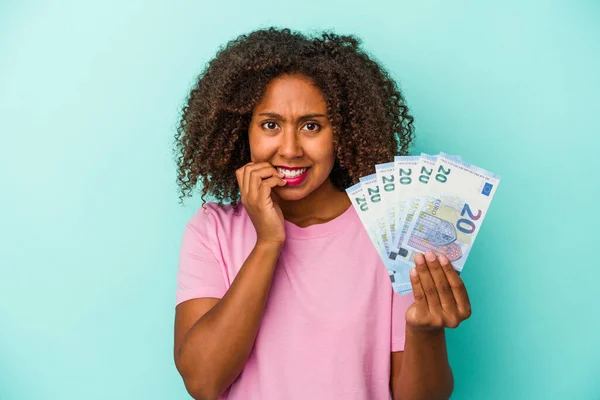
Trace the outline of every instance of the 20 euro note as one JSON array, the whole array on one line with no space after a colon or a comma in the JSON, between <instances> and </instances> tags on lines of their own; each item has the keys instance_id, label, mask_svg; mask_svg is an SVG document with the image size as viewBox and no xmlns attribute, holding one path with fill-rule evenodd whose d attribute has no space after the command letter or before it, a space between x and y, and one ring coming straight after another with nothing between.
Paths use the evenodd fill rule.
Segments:
<instances>
[{"instance_id":1,"label":"20 euro note","mask_svg":"<svg viewBox=\"0 0 600 400\"><path fill-rule=\"evenodd\" d=\"M427 193L422 195L418 211L409 225L401 247L410 257L416 252L425 252L430 249L438 255L445 255L452 263L455 269L460 273L463 268L499 183L500 176L462 161L458 158L441 153L438 158L427 187Z\"/></svg>"},{"instance_id":2,"label":"20 euro note","mask_svg":"<svg viewBox=\"0 0 600 400\"><path fill-rule=\"evenodd\" d=\"M385 248L379 239L379 235L375 225L371 221L373 218L370 212L369 205L365 197L362 185L360 182L346 189L346 192L350 199L353 207L354 207L359 217L361 222L378 253L383 258L385 258Z\"/></svg>"},{"instance_id":3,"label":"20 euro note","mask_svg":"<svg viewBox=\"0 0 600 400\"><path fill-rule=\"evenodd\" d=\"M408 273L404 270L400 271L396 271L388 270L389 277L391 282L393 291L402 295L407 294L412 292L412 287Z\"/></svg>"},{"instance_id":4,"label":"20 euro note","mask_svg":"<svg viewBox=\"0 0 600 400\"><path fill-rule=\"evenodd\" d=\"M405 268L400 268L391 261L388 256L390 252L391 244L391 235L386 212L386 206L383 195L384 187L380 187L378 183L377 174L371 174L360 178L360 182L368 205L368 209L365 220L369 226L370 231L376 232L378 242L383 245L383 261L390 274L390 278L394 290L403 293L410 290L411 286L409 276L409 269Z\"/></svg>"},{"instance_id":5,"label":"20 euro note","mask_svg":"<svg viewBox=\"0 0 600 400\"><path fill-rule=\"evenodd\" d=\"M401 184L400 193L401 199L398 200L401 205L403 210L399 217L399 223L396 227L396 242L389 253L389 257L393 262L395 269L409 269L413 266L412 255L402 245L405 237L413 218L419 207L421 197L425 192L425 187L428 183L437 159L437 155L430 155L423 152L420 157L403 160L399 160L396 163Z\"/></svg>"},{"instance_id":6,"label":"20 euro note","mask_svg":"<svg viewBox=\"0 0 600 400\"><path fill-rule=\"evenodd\" d=\"M393 161L388 163L380 164L375 165L377 181L378 186L380 190L381 198L384 208L383 212L386 220L387 230L389 234L388 241L388 248L391 248L395 245L396 241L395 235L396 231L397 208L396 195L398 185L395 173L395 165Z\"/></svg>"},{"instance_id":7,"label":"20 euro note","mask_svg":"<svg viewBox=\"0 0 600 400\"><path fill-rule=\"evenodd\" d=\"M366 212L367 218L365 219L368 223L371 230L375 231L377 235L379 243L383 244L383 251L386 256L390 253L390 230L386 220L385 211L385 205L382 200L381 189L378 184L376 174L371 174L359 179L363 190L363 195L364 195L368 205L368 209Z\"/></svg>"},{"instance_id":8,"label":"20 euro note","mask_svg":"<svg viewBox=\"0 0 600 400\"><path fill-rule=\"evenodd\" d=\"M412 187L417 174L417 167L420 160L420 156L395 156L394 161L394 174L397 179L394 202L395 215L396 219L394 225L395 232L392 234L394 241L392 248L392 252L397 250L401 241L401 236L405 222L407 213L406 214L407 205L413 192ZM395 257L392 254L392 259Z\"/></svg>"},{"instance_id":9,"label":"20 euro note","mask_svg":"<svg viewBox=\"0 0 600 400\"><path fill-rule=\"evenodd\" d=\"M397 231L395 235L396 240L389 255L391 260L395 260L400 253L403 257L398 260L398 263L403 263L404 258L412 261L412 255L408 254L405 249L401 248L407 231L415 214L418 210L420 205L422 195L427 192L427 185L434 170L439 155L430 155L422 152L420 156L408 156L395 158L396 169L399 179L400 186L398 203L400 206L399 221L396 226ZM452 156L461 161L460 156Z\"/></svg>"},{"instance_id":10,"label":"20 euro note","mask_svg":"<svg viewBox=\"0 0 600 400\"><path fill-rule=\"evenodd\" d=\"M395 271L392 267L390 261L385 252L385 247L380 243L378 233L371 221L373 218L369 211L369 204L366 199L363 190L362 184L360 182L346 189L347 194L360 219L363 226L388 272L393 289L396 293L404 294L410 292L410 281L406 271Z\"/></svg>"}]
</instances>

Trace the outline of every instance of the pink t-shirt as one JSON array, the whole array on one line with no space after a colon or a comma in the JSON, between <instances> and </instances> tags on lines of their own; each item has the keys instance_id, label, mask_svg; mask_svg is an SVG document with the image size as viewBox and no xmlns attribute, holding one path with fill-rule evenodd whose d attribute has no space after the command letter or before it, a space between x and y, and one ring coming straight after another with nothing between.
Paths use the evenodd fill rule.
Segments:
<instances>
[{"instance_id":1,"label":"pink t-shirt","mask_svg":"<svg viewBox=\"0 0 600 400\"><path fill-rule=\"evenodd\" d=\"M342 399L347 400L390 399L390 352L404 350L405 332L405 311L413 300L412 295L401 296L393 292L386 270L352 206L342 214L329 222L301 228L286 220L286 241L282 249L274 275L271 289L254 347L241 374L220 399L301 400ZM177 304L190 299L206 297L222 298L256 243L256 232L248 215L241 204L237 216L230 205L220 208L214 203L206 203L190 220L183 235L178 276Z\"/></svg>"}]
</instances>

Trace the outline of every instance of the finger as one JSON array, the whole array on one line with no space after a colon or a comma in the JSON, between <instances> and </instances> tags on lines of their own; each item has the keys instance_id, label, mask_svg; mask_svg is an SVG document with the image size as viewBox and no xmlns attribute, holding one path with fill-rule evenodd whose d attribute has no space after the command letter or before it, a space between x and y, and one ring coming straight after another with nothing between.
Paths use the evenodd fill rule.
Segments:
<instances>
[{"instance_id":1,"label":"finger","mask_svg":"<svg viewBox=\"0 0 600 400\"><path fill-rule=\"evenodd\" d=\"M414 258L416 267L422 287L427 299L428 306L430 313L439 315L442 310L438 293L434 282L423 254L417 253Z\"/></svg>"},{"instance_id":2,"label":"finger","mask_svg":"<svg viewBox=\"0 0 600 400\"><path fill-rule=\"evenodd\" d=\"M255 163L251 162L245 165L242 170L242 176L240 188L243 197L247 199L248 189L249 173L250 169Z\"/></svg>"},{"instance_id":3,"label":"finger","mask_svg":"<svg viewBox=\"0 0 600 400\"><path fill-rule=\"evenodd\" d=\"M243 185L244 167L242 167L238 169L235 172L238 185L239 188L241 193Z\"/></svg>"},{"instance_id":4,"label":"finger","mask_svg":"<svg viewBox=\"0 0 600 400\"><path fill-rule=\"evenodd\" d=\"M284 176L278 172L275 168L269 165L270 166L258 167L253 169L249 171L249 184L250 186L254 185L258 183L259 184L264 180L271 177L277 177L281 178Z\"/></svg>"},{"instance_id":5,"label":"finger","mask_svg":"<svg viewBox=\"0 0 600 400\"><path fill-rule=\"evenodd\" d=\"M410 269L410 279L413 292L413 296L415 305L419 314L423 315L429 313L428 308L426 296L423 290L419 277L419 274L414 267Z\"/></svg>"},{"instance_id":6,"label":"finger","mask_svg":"<svg viewBox=\"0 0 600 400\"><path fill-rule=\"evenodd\" d=\"M454 296L459 314L463 320L469 318L471 314L471 305L467 291L463 281L458 275L457 271L454 268L446 256L440 256L440 264L445 274Z\"/></svg>"},{"instance_id":7,"label":"finger","mask_svg":"<svg viewBox=\"0 0 600 400\"><path fill-rule=\"evenodd\" d=\"M260 194L260 188L265 180L274 177L282 180L282 176L276 169L271 166L267 166L259 169L255 169L250 172L249 186L248 193L249 198L254 199L258 198Z\"/></svg>"},{"instance_id":8,"label":"finger","mask_svg":"<svg viewBox=\"0 0 600 400\"><path fill-rule=\"evenodd\" d=\"M277 172L277 170L270 164L266 162L260 163L247 163L244 169L243 190L246 196L249 194L251 185L251 178L254 171L259 170L270 167L273 171Z\"/></svg>"},{"instance_id":9,"label":"finger","mask_svg":"<svg viewBox=\"0 0 600 400\"><path fill-rule=\"evenodd\" d=\"M279 186L283 186L287 184L287 182L281 178L277 176L272 177L264 180L260 183L259 192L258 196L260 200L272 200L271 197L272 188Z\"/></svg>"},{"instance_id":10,"label":"finger","mask_svg":"<svg viewBox=\"0 0 600 400\"><path fill-rule=\"evenodd\" d=\"M272 176L284 176L278 170L269 164L266 165L261 167L257 166L256 166L250 171L250 175L256 175L260 177L261 179L265 179Z\"/></svg>"},{"instance_id":11,"label":"finger","mask_svg":"<svg viewBox=\"0 0 600 400\"><path fill-rule=\"evenodd\" d=\"M264 187L273 188L277 186L283 186L287 184L287 181L286 181L278 176L272 176L272 177L262 180L261 185L260 183L262 189Z\"/></svg>"},{"instance_id":12,"label":"finger","mask_svg":"<svg viewBox=\"0 0 600 400\"><path fill-rule=\"evenodd\" d=\"M446 275L441 267L438 257L432 251L428 251L425 256L428 266L440 299L440 303L444 311L454 314L457 307L453 292L446 277Z\"/></svg>"}]
</instances>

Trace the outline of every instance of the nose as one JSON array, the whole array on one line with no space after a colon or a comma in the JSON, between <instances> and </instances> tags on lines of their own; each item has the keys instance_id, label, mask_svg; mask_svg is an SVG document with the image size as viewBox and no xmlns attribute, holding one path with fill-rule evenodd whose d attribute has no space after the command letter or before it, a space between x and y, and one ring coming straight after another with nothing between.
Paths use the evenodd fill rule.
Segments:
<instances>
[{"instance_id":1,"label":"nose","mask_svg":"<svg viewBox=\"0 0 600 400\"><path fill-rule=\"evenodd\" d=\"M286 127L283 131L280 142L278 152L281 157L287 159L291 159L301 157L303 154L301 139L299 133L295 129L290 127Z\"/></svg>"}]
</instances>

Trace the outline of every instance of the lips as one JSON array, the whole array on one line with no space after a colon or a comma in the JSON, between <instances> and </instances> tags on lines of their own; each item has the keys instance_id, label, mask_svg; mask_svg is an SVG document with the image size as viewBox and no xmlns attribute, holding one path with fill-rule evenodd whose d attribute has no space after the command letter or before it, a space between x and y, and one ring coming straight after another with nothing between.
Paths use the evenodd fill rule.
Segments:
<instances>
[{"instance_id":1,"label":"lips","mask_svg":"<svg viewBox=\"0 0 600 400\"><path fill-rule=\"evenodd\" d=\"M278 171L284 175L283 179L287 182L287 186L296 186L301 184L306 178L310 169L309 167L276 167Z\"/></svg>"}]
</instances>

